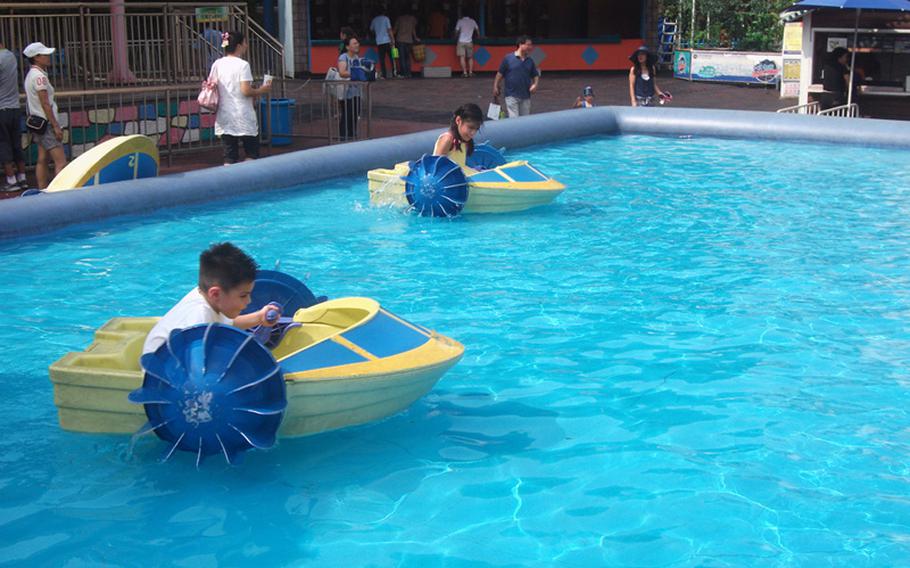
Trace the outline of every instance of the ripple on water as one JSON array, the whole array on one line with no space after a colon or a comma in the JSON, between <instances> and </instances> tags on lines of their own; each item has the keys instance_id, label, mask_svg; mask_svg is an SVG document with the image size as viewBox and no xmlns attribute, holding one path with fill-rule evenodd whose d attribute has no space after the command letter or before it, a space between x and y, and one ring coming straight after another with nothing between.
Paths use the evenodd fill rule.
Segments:
<instances>
[{"instance_id":1,"label":"ripple on water","mask_svg":"<svg viewBox=\"0 0 910 568\"><path fill-rule=\"evenodd\" d=\"M8 340L0 357L0 561L37 565L123 563L206 565L359 564L367 557L378 565L593 566L832 564L871 566L903 564L910 553L908 366L910 161L904 151L733 140L631 137L589 139L520 153L570 187L552 206L530 212L439 221L369 207L363 178L345 178L270 194L82 225L41 237L3 243L0 276L10 284L1 311ZM270 269L276 263L328 296L373 296L396 313L459 339L468 351L432 392L406 411L381 422L304 439L282 440L274 451L253 453L236 469L210 459L198 473L188 455L157 465L161 446L143 439L131 453L127 437L76 435L59 430L46 368L65 352L84 348L95 329L112 316L163 314L193 284L199 250L221 239L235 241Z\"/></svg>"}]
</instances>

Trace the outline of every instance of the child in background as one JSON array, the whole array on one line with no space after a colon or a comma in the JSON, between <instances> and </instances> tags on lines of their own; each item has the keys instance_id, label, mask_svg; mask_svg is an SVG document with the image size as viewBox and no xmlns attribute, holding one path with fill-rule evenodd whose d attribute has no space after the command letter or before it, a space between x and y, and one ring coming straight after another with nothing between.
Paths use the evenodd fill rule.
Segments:
<instances>
[{"instance_id":1,"label":"child in background","mask_svg":"<svg viewBox=\"0 0 910 568\"><path fill-rule=\"evenodd\" d=\"M461 106L454 112L449 129L438 137L433 152L433 156L446 156L461 165L465 165L466 158L473 152L474 144L473 140L483 123L484 119L483 113L478 105L470 102Z\"/></svg>"},{"instance_id":2,"label":"child in background","mask_svg":"<svg viewBox=\"0 0 910 568\"><path fill-rule=\"evenodd\" d=\"M592 108L595 106L594 101L594 92L592 86L585 86L582 95L577 98L573 108Z\"/></svg>"},{"instance_id":3,"label":"child in background","mask_svg":"<svg viewBox=\"0 0 910 568\"><path fill-rule=\"evenodd\" d=\"M257 312L239 315L249 304L258 266L254 260L231 243L214 244L200 255L199 284L179 301L151 330L143 346L143 354L153 352L166 342L172 330L208 323L221 323L244 329L259 325L272 326L279 318L267 318L267 313L277 308L273 305L267 305Z\"/></svg>"}]
</instances>

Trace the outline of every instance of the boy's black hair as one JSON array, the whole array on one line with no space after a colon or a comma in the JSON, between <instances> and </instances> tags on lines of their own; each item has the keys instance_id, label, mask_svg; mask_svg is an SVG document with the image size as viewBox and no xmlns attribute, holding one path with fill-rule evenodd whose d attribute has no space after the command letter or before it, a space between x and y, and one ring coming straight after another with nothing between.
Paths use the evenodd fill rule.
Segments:
<instances>
[{"instance_id":1,"label":"boy's black hair","mask_svg":"<svg viewBox=\"0 0 910 568\"><path fill-rule=\"evenodd\" d=\"M479 106L474 103L466 103L458 108L454 113L450 123L450 132L453 137L460 142L465 143L466 146L465 151L466 156L470 156L473 152L474 148L474 140L467 141L461 140L456 121L456 117L460 118L465 121L477 124L482 127L484 120L484 115Z\"/></svg>"},{"instance_id":2,"label":"boy's black hair","mask_svg":"<svg viewBox=\"0 0 910 568\"><path fill-rule=\"evenodd\" d=\"M516 40L516 46L520 46L529 41L533 41L531 37L527 35L520 35Z\"/></svg>"},{"instance_id":3,"label":"boy's black hair","mask_svg":"<svg viewBox=\"0 0 910 568\"><path fill-rule=\"evenodd\" d=\"M841 46L838 46L831 52L830 57L831 62L837 62L838 59L844 55L850 53L849 50Z\"/></svg>"},{"instance_id":4,"label":"boy's black hair","mask_svg":"<svg viewBox=\"0 0 910 568\"><path fill-rule=\"evenodd\" d=\"M216 285L226 291L231 290L242 284L254 282L258 268L257 263L248 255L230 242L214 244L201 253L199 261L199 287L204 292Z\"/></svg>"},{"instance_id":5,"label":"boy's black hair","mask_svg":"<svg viewBox=\"0 0 910 568\"><path fill-rule=\"evenodd\" d=\"M227 33L228 37L228 42L223 51L227 54L233 54L236 50L239 45L244 42L245 38L244 33L237 31L232 31Z\"/></svg>"}]
</instances>

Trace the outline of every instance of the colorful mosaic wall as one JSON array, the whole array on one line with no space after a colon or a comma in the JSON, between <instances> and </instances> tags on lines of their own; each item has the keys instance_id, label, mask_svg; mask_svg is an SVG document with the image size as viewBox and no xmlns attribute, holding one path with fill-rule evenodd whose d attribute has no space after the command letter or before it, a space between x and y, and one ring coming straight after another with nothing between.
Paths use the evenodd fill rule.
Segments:
<instances>
[{"instance_id":1,"label":"colorful mosaic wall","mask_svg":"<svg viewBox=\"0 0 910 568\"><path fill-rule=\"evenodd\" d=\"M63 143L67 155L71 160L98 144L118 135L143 134L157 140L159 146L166 146L170 140L171 145L213 140L215 115L209 111L202 109L196 101L170 102L170 110L167 103L145 104L97 109L82 111L61 112L58 118L64 131ZM29 137L23 133L22 146L27 152L27 160L32 163L37 160L37 147L30 143ZM26 132L23 118L22 131Z\"/></svg>"},{"instance_id":2,"label":"colorful mosaic wall","mask_svg":"<svg viewBox=\"0 0 910 568\"><path fill-rule=\"evenodd\" d=\"M542 43L536 44L530 56L540 68L550 71L561 70L628 70L631 64L628 58L642 43L642 39L625 39L611 43ZM414 71L419 71L424 66L448 66L454 71L460 70L460 64L453 44L427 44L425 48L426 57L424 63L413 62ZM504 56L515 51L515 45L485 45L475 44L474 58L476 71L484 71L495 72ZM316 73L325 73L329 67L337 65L338 51L336 42L330 42L330 45L314 45L312 49L312 70ZM364 46L361 51L363 56L378 61L378 53L373 46Z\"/></svg>"}]
</instances>

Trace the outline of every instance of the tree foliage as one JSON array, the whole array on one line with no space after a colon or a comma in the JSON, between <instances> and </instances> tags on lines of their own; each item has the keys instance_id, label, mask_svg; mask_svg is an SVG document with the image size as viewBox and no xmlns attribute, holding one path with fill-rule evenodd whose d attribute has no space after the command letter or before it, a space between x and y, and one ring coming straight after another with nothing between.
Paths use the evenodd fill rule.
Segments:
<instances>
[{"instance_id":1,"label":"tree foliage","mask_svg":"<svg viewBox=\"0 0 910 568\"><path fill-rule=\"evenodd\" d=\"M793 4L795 0L694 0L696 11L694 32L695 43L706 43L712 45L732 46L739 50L778 51L781 46L783 28L778 16L782 10ZM693 0L660 0L661 14L678 22L679 37L686 40L690 37L691 13Z\"/></svg>"}]
</instances>

